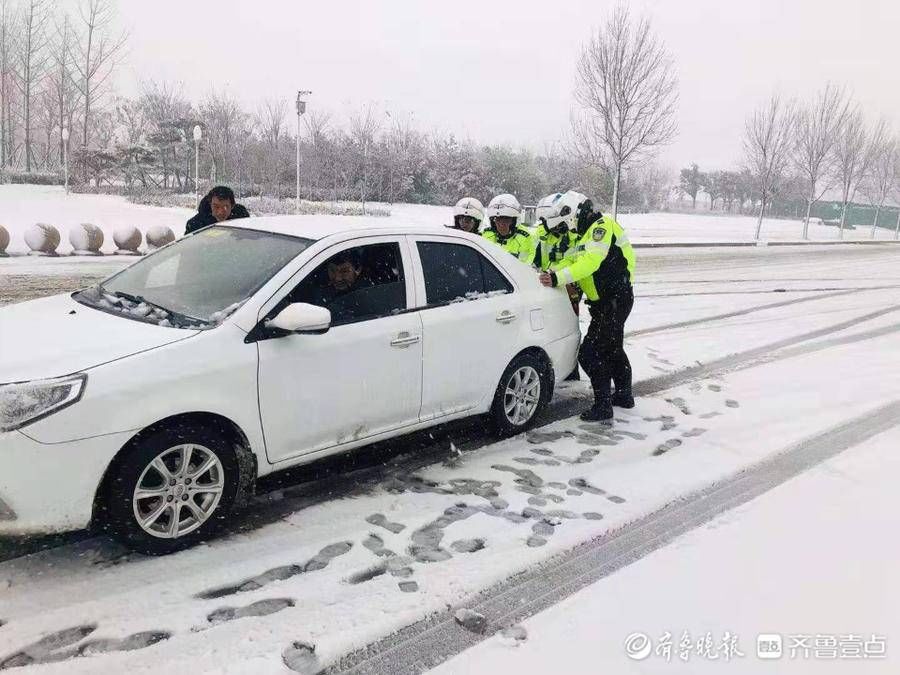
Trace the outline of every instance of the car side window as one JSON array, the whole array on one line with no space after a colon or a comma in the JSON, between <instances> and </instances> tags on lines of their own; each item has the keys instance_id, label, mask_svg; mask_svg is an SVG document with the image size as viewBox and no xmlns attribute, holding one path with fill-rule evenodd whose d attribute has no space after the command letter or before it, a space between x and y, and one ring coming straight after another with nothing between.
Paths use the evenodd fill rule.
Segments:
<instances>
[{"instance_id":1,"label":"car side window","mask_svg":"<svg viewBox=\"0 0 900 675\"><path fill-rule=\"evenodd\" d=\"M289 295L287 300L291 303L302 302L324 307L331 311L333 326L373 319L398 313L407 309L406 286L399 243L394 242L366 245L343 250L330 257L307 275Z\"/></svg>"},{"instance_id":2,"label":"car side window","mask_svg":"<svg viewBox=\"0 0 900 675\"><path fill-rule=\"evenodd\" d=\"M429 306L441 305L466 299L474 299L486 294L497 294L512 293L513 287L491 261L472 247L464 245L439 242L422 242L417 243L425 280L426 302Z\"/></svg>"}]
</instances>

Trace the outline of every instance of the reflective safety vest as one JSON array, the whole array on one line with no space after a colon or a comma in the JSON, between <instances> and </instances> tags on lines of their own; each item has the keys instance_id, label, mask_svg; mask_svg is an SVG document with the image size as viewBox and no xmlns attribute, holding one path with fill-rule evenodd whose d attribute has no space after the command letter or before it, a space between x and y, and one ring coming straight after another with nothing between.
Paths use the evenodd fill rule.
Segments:
<instances>
[{"instance_id":1,"label":"reflective safety vest","mask_svg":"<svg viewBox=\"0 0 900 675\"><path fill-rule=\"evenodd\" d=\"M482 236L489 241L497 244L509 253L515 256L522 262L529 265L533 264L535 255L535 239L525 230L519 226L515 226L507 237L502 237L493 226L482 232Z\"/></svg>"},{"instance_id":2,"label":"reflective safety vest","mask_svg":"<svg viewBox=\"0 0 900 675\"><path fill-rule=\"evenodd\" d=\"M537 229L535 236L536 250L534 264L543 271L548 271L552 265L563 262L567 252L576 245L578 238L577 233L567 230L560 235L554 233L547 229L544 225L540 225Z\"/></svg>"},{"instance_id":3,"label":"reflective safety vest","mask_svg":"<svg viewBox=\"0 0 900 675\"><path fill-rule=\"evenodd\" d=\"M557 285L576 283L584 292L589 302L600 300L600 293L613 291L633 282L635 266L635 254L627 235L621 225L610 218L603 216L590 226L567 253L563 260L550 268L556 275Z\"/></svg>"}]
</instances>

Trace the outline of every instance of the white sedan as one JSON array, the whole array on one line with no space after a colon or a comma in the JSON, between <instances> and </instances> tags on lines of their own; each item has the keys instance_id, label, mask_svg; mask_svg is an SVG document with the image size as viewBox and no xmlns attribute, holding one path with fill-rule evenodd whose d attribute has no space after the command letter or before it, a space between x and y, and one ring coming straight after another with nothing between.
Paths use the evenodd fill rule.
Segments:
<instances>
[{"instance_id":1,"label":"white sedan","mask_svg":"<svg viewBox=\"0 0 900 675\"><path fill-rule=\"evenodd\" d=\"M377 441L470 415L486 414L502 436L528 429L551 398L554 385L574 369L579 341L578 322L564 290L542 288L534 271L482 238L452 230L394 227L372 218L298 216L244 219L209 227L163 248L89 289L0 308L0 536L78 530L94 522L141 552L166 553L204 539L250 496L257 477Z\"/></svg>"}]
</instances>

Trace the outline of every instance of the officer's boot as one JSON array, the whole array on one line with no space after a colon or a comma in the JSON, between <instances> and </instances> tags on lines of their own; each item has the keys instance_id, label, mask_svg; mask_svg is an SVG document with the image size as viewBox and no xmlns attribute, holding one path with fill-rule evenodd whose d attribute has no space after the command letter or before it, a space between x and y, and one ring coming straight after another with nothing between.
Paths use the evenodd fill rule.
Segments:
<instances>
[{"instance_id":1,"label":"officer's boot","mask_svg":"<svg viewBox=\"0 0 900 675\"><path fill-rule=\"evenodd\" d=\"M596 398L593 406L579 415L581 420L589 422L598 422L611 424L613 420L613 408L611 400L608 396L601 398Z\"/></svg>"},{"instance_id":2,"label":"officer's boot","mask_svg":"<svg viewBox=\"0 0 900 675\"><path fill-rule=\"evenodd\" d=\"M611 402L613 406L628 409L634 408L635 402L632 394L630 390L623 390L621 391L617 389L612 396Z\"/></svg>"}]
</instances>

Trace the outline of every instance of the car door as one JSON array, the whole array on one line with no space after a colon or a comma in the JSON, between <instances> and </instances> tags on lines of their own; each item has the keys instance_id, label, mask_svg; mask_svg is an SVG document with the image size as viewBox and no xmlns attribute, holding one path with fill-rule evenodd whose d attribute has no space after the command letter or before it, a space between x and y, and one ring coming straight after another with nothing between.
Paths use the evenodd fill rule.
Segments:
<instances>
[{"instance_id":1,"label":"car door","mask_svg":"<svg viewBox=\"0 0 900 675\"><path fill-rule=\"evenodd\" d=\"M276 462L350 443L417 422L421 403L422 353L422 327L419 312L407 310L415 292L407 271L410 267L408 244L403 237L369 237L328 248L299 272L293 288L268 315L291 302L310 302L316 304L330 264L351 252L359 255L362 274L368 277L359 290L358 301L348 302L349 294L330 300L334 325L324 334L296 334L258 341L259 365L258 383L260 412L269 460Z\"/></svg>"},{"instance_id":2,"label":"car door","mask_svg":"<svg viewBox=\"0 0 900 675\"><path fill-rule=\"evenodd\" d=\"M523 319L521 295L501 268L473 243L459 239L436 236L412 236L411 254L418 259L417 270L421 270L422 278L416 282L424 334L422 421L472 409L493 393L500 376L507 365Z\"/></svg>"}]
</instances>

